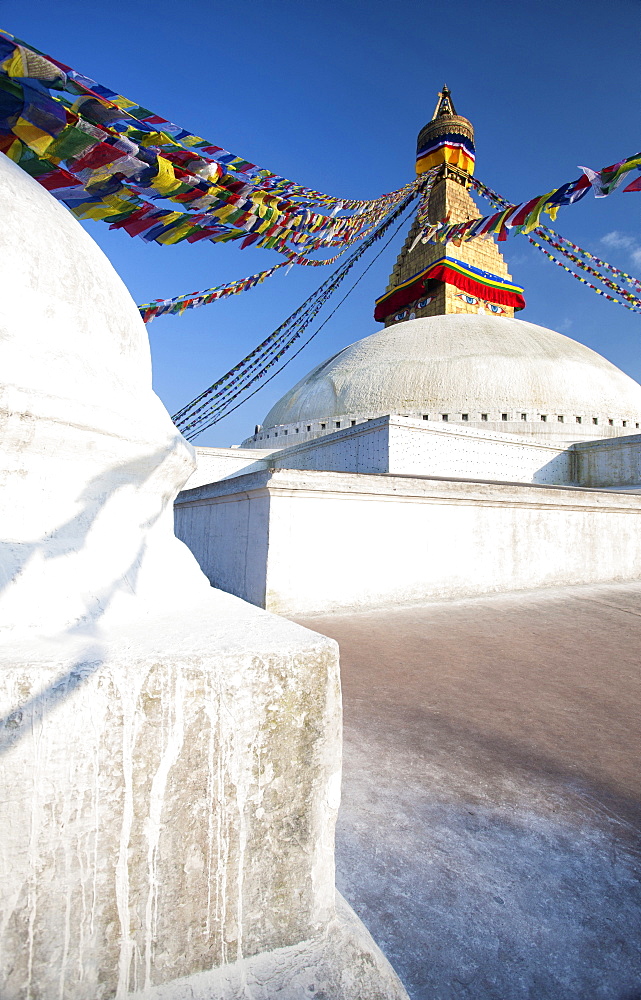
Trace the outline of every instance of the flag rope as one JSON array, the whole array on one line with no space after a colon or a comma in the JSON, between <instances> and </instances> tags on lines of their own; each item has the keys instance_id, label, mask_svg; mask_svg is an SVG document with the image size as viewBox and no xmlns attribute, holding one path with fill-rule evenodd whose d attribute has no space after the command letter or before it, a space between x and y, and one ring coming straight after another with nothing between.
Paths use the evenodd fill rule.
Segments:
<instances>
[{"instance_id":1,"label":"flag rope","mask_svg":"<svg viewBox=\"0 0 641 1000\"><path fill-rule=\"evenodd\" d=\"M360 258L372 244L381 238L398 218L403 215L418 194L414 190L350 256L299 308L245 358L172 417L178 429L190 439L203 430L206 421L208 426L222 418L221 413L253 384L264 376L296 342Z\"/></svg>"},{"instance_id":2,"label":"flag rope","mask_svg":"<svg viewBox=\"0 0 641 1000\"><path fill-rule=\"evenodd\" d=\"M641 292L641 281L579 246L548 227L541 224L533 231L534 235L546 242L567 259L585 272L590 274L611 290L620 295L621 299L612 296L596 286L559 260L528 233L527 237L530 243L543 253L549 259L598 294L637 313L641 313L641 297L625 288L618 283L599 271L598 267L606 269L613 275L621 279L637 291ZM474 177L471 183L478 192L497 207L504 209L510 204L503 197ZM586 261L591 261L598 266L594 267Z\"/></svg>"}]
</instances>

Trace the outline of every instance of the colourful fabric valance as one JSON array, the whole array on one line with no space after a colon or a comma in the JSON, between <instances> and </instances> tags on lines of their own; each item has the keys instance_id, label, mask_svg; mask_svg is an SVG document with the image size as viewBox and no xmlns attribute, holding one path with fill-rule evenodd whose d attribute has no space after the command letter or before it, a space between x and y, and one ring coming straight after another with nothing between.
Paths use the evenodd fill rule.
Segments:
<instances>
[{"instance_id":1,"label":"colourful fabric valance","mask_svg":"<svg viewBox=\"0 0 641 1000\"><path fill-rule=\"evenodd\" d=\"M450 132L439 136L429 141L417 150L416 165L416 173L420 174L444 163L456 166L470 174L474 172L475 158L475 149L472 140L460 133Z\"/></svg>"},{"instance_id":2,"label":"colourful fabric valance","mask_svg":"<svg viewBox=\"0 0 641 1000\"><path fill-rule=\"evenodd\" d=\"M448 256L444 256L376 300L374 318L381 323L386 317L416 301L426 290L429 282L438 281L453 285L461 290L490 302L522 310L525 306L523 288L489 272L479 269Z\"/></svg>"}]
</instances>

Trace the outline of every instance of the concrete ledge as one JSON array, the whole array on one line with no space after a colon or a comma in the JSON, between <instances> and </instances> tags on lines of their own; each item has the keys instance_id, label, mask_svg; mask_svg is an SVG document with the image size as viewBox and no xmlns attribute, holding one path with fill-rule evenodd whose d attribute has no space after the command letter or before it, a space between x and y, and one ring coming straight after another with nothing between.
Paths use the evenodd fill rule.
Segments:
<instances>
[{"instance_id":1,"label":"concrete ledge","mask_svg":"<svg viewBox=\"0 0 641 1000\"><path fill-rule=\"evenodd\" d=\"M175 511L177 535L189 545L212 584L282 614L305 614L349 608L369 607L553 586L629 580L641 578L641 497L632 493L579 488L470 481L424 477L281 470L250 474L178 494Z\"/></svg>"},{"instance_id":2,"label":"concrete ledge","mask_svg":"<svg viewBox=\"0 0 641 1000\"><path fill-rule=\"evenodd\" d=\"M233 480L211 483L179 493L175 505L177 511L212 502L225 502L226 498L236 500L281 495L334 495L341 498L360 500L369 498L379 499L501 504L507 503L531 506L574 506L578 509L628 509L641 512L639 502L625 490L602 490L588 487L529 484L491 480L479 480L395 474L367 474L281 469L236 476Z\"/></svg>"},{"instance_id":3,"label":"concrete ledge","mask_svg":"<svg viewBox=\"0 0 641 1000\"><path fill-rule=\"evenodd\" d=\"M197 466L184 487L190 489L208 483L268 468L266 458L271 454L271 450L232 448L195 447Z\"/></svg>"}]
</instances>

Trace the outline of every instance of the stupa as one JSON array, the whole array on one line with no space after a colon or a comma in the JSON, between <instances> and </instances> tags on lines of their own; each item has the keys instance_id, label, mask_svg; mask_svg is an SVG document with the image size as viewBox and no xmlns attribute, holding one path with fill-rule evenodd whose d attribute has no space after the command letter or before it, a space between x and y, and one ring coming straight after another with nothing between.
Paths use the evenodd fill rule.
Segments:
<instances>
[{"instance_id":1,"label":"stupa","mask_svg":"<svg viewBox=\"0 0 641 1000\"><path fill-rule=\"evenodd\" d=\"M117 273L78 222L37 182L0 153L0 417L3 429L0 453L0 782L4 807L0 819L0 996L5 1000L106 1000L129 997L147 1000L325 997L406 1000L406 992L365 929L334 890L333 833L340 792L340 692L336 644L211 588L190 553L173 535L171 502L193 467L193 454L152 390L149 342L138 310Z\"/></svg>"},{"instance_id":2,"label":"stupa","mask_svg":"<svg viewBox=\"0 0 641 1000\"><path fill-rule=\"evenodd\" d=\"M177 534L189 545L212 583L269 609L296 614L556 585L634 579L641 573L639 498L630 492L641 488L641 386L596 352L559 333L514 317L526 305L522 288L515 283L493 236L456 244L423 242L426 222L463 222L480 214L469 192L474 165L474 129L455 109L449 89L442 88L433 116L417 136L417 173L432 171L428 204L422 206L375 307L375 319L384 326L319 364L284 395L238 449L198 448L198 469L176 501Z\"/></svg>"},{"instance_id":3,"label":"stupa","mask_svg":"<svg viewBox=\"0 0 641 1000\"><path fill-rule=\"evenodd\" d=\"M424 420L454 423L533 438L566 442L630 434L641 424L641 386L591 349L555 331L513 318L525 305L523 289L514 283L494 238L480 237L457 245L425 242L420 238L425 221L417 216L394 266L385 292L376 300L374 316L385 328L355 343L315 367L273 406L256 432L242 443L245 448L269 448L290 446L391 413ZM427 210L429 221L464 222L481 214L468 191L474 166L474 128L468 120L457 114L447 86L440 92L433 117L418 134L416 173L436 169Z\"/></svg>"}]
</instances>

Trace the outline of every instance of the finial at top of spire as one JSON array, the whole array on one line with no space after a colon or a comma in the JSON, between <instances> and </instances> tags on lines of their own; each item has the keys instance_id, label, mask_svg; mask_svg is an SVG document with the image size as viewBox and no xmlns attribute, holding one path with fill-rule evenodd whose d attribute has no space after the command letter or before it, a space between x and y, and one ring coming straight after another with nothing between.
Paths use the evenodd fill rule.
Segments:
<instances>
[{"instance_id":1,"label":"finial at top of spire","mask_svg":"<svg viewBox=\"0 0 641 1000\"><path fill-rule=\"evenodd\" d=\"M439 94L433 117L419 132L417 143L416 174L425 172L436 166L456 167L464 183L466 175L472 175L474 166L474 129L469 120L457 114L448 88L445 84Z\"/></svg>"},{"instance_id":2,"label":"finial at top of spire","mask_svg":"<svg viewBox=\"0 0 641 1000\"><path fill-rule=\"evenodd\" d=\"M456 111L451 96L451 92L445 83L442 90L439 94L432 120L434 120L439 117L456 115Z\"/></svg>"}]
</instances>

